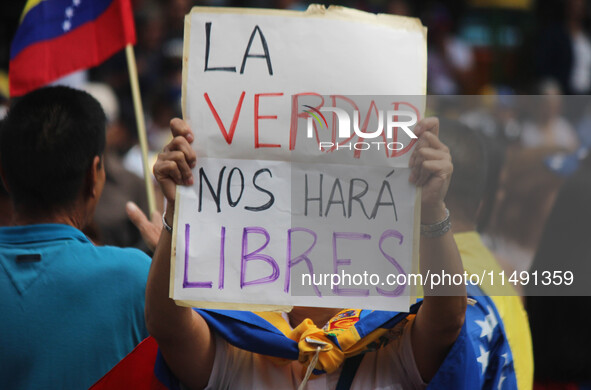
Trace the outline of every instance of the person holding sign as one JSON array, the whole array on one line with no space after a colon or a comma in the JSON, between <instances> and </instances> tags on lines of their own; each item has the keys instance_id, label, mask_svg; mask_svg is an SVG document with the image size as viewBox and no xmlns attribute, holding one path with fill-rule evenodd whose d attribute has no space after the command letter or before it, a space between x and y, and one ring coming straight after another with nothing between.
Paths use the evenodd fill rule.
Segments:
<instances>
[{"instance_id":1,"label":"person holding sign","mask_svg":"<svg viewBox=\"0 0 591 390\"><path fill-rule=\"evenodd\" d=\"M164 217L165 224L154 255L146 290L146 322L149 332L158 342L163 358L174 377L189 389L247 388L305 388L332 388L345 381L342 377L350 376L348 387L355 389L380 388L424 388L431 380L450 381L437 371L452 364L463 370L461 374L468 386L481 369L469 358L474 352L468 344L464 323L467 303L465 285L425 288L425 298L414 316L409 316L385 335L390 343L375 342L363 345L356 354L365 357L350 368L347 350L340 354L339 349L346 349L342 342L338 347L319 328L327 324L329 329L338 320L355 316L355 309L296 307L284 317L284 323L277 326L289 333L291 339L298 337L299 360L278 363L276 359L235 347L249 334L232 334L233 342L229 343L219 333L219 315L178 306L169 297L170 259L171 238L176 186L193 184L192 168L196 165L196 154L191 146L194 136L187 123L179 119L172 119L171 124L173 139L159 156L153 171L168 202ZM462 262L449 227L449 217L444 200L453 170L449 150L438 138L439 124L436 118L421 120L414 130L419 139L410 160L410 181L422 188L421 207L421 230L424 234L420 243L421 271L463 274ZM465 367L457 366L458 353L463 355ZM309 380L311 372L317 375Z\"/></svg>"}]
</instances>

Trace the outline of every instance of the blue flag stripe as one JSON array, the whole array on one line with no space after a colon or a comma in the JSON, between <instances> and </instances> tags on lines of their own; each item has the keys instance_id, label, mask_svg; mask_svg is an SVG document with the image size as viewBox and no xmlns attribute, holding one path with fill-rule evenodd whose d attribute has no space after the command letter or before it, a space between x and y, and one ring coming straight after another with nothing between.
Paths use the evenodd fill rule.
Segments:
<instances>
[{"instance_id":1,"label":"blue flag stripe","mask_svg":"<svg viewBox=\"0 0 591 390\"><path fill-rule=\"evenodd\" d=\"M15 35L11 46L10 55L11 60L19 54L24 49L28 46L36 43L55 38L72 31L78 27L99 17L109 6L112 2L118 0L46 0L41 2L30 10L25 16ZM71 9L69 17L68 15L67 8ZM69 25L65 25L66 21Z\"/></svg>"},{"instance_id":2,"label":"blue flag stripe","mask_svg":"<svg viewBox=\"0 0 591 390\"><path fill-rule=\"evenodd\" d=\"M297 342L288 338L270 323L253 313L222 310L211 310L195 309L201 315L211 328L231 344L239 348L260 354L293 360L297 360L299 355L299 350Z\"/></svg>"}]
</instances>

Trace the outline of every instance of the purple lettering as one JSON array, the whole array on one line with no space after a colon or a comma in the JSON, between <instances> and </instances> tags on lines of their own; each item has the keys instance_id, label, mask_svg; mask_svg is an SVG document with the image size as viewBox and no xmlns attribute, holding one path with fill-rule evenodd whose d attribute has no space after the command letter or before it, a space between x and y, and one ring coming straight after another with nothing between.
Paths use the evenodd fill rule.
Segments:
<instances>
[{"instance_id":1,"label":"purple lettering","mask_svg":"<svg viewBox=\"0 0 591 390\"><path fill-rule=\"evenodd\" d=\"M304 228L294 228L288 230L287 251L287 259L284 292L288 293L290 288L291 268L303 261L306 263L309 273L313 278L314 274L314 268L308 256L312 249L316 245L317 239L317 234L312 230ZM313 236L313 242L309 248L295 258L292 258L292 232L303 232L308 233ZM321 293L316 285L312 284L316 294L318 297L322 297Z\"/></svg>"},{"instance_id":2,"label":"purple lettering","mask_svg":"<svg viewBox=\"0 0 591 390\"><path fill-rule=\"evenodd\" d=\"M251 285L263 284L272 282L278 279L279 275L279 267L275 261L271 256L259 253L266 248L270 241L269 233L263 227L245 227L243 230L242 246L241 267L240 287ZM250 281L245 281L246 275L246 270L247 262L254 260L262 260L269 264L273 269L272 273L268 276ZM248 235L251 233L265 235L265 243L253 252L248 252Z\"/></svg>"},{"instance_id":3,"label":"purple lettering","mask_svg":"<svg viewBox=\"0 0 591 390\"><path fill-rule=\"evenodd\" d=\"M218 289L223 289L224 287L224 283L225 261L225 238L226 230L225 226L221 226L221 233L220 256L219 276L218 285Z\"/></svg>"},{"instance_id":4,"label":"purple lettering","mask_svg":"<svg viewBox=\"0 0 591 390\"><path fill-rule=\"evenodd\" d=\"M189 254L190 232L190 225L185 223L185 244L184 261L185 265L184 266L184 271L183 288L212 288L212 282L192 282L188 281L188 266Z\"/></svg>"},{"instance_id":5,"label":"purple lettering","mask_svg":"<svg viewBox=\"0 0 591 390\"><path fill-rule=\"evenodd\" d=\"M403 242L403 235L399 231L395 230L386 230L382 235L379 242L379 248L382 253L387 260L397 269L398 273L406 275L406 273L404 270L396 260L385 252L382 247L382 243L388 238L392 237L398 239L400 246ZM396 297L402 294L405 288L405 285L399 285L392 291L387 291L380 288L376 287L378 293L383 296Z\"/></svg>"},{"instance_id":6,"label":"purple lettering","mask_svg":"<svg viewBox=\"0 0 591 390\"><path fill-rule=\"evenodd\" d=\"M339 269L338 271L339 266L345 266L351 264L351 259L339 259L337 253L337 239L358 240L367 240L371 239L371 235L363 233L337 232L333 232L333 253L334 275L338 275ZM347 289L339 288L338 284L332 288L334 293L340 296L369 296L369 290L365 289Z\"/></svg>"}]
</instances>

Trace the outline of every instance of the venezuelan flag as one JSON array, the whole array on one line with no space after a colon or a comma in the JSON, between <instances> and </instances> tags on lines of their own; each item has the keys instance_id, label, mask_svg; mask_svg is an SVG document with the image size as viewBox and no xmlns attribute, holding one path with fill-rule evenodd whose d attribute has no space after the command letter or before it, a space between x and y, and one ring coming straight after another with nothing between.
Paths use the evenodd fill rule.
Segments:
<instances>
[{"instance_id":1,"label":"venezuelan flag","mask_svg":"<svg viewBox=\"0 0 591 390\"><path fill-rule=\"evenodd\" d=\"M10 51L9 78L11 96L19 96L49 83L74 71L98 65L128 44L134 44L136 40L132 9L129 0L28 0L22 14L20 24L13 40Z\"/></svg>"}]
</instances>

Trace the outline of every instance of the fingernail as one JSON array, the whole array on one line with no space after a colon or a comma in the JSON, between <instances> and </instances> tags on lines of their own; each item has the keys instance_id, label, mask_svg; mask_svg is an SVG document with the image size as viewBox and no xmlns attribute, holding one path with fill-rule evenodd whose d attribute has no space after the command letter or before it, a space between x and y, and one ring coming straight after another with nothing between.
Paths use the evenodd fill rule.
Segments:
<instances>
[{"instance_id":1,"label":"fingernail","mask_svg":"<svg viewBox=\"0 0 591 390\"><path fill-rule=\"evenodd\" d=\"M126 204L126 209L131 212L136 211L138 208L133 202L129 201Z\"/></svg>"}]
</instances>

